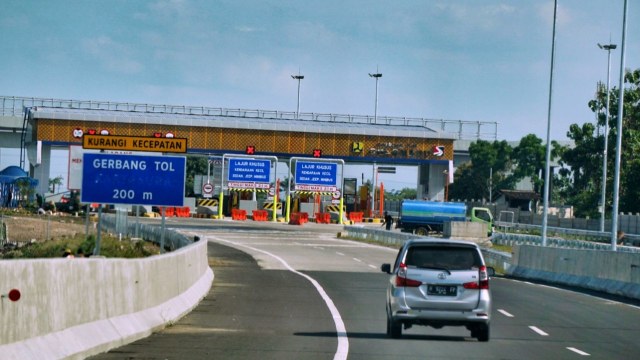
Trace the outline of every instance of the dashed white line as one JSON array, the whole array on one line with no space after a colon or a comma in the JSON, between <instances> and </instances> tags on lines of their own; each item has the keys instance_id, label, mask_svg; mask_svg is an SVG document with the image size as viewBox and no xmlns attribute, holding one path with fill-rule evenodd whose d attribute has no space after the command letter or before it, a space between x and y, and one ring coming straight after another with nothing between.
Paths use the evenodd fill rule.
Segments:
<instances>
[{"instance_id":1,"label":"dashed white line","mask_svg":"<svg viewBox=\"0 0 640 360\"><path fill-rule=\"evenodd\" d=\"M550 335L535 326L529 326L530 329L542 336L548 336Z\"/></svg>"},{"instance_id":2,"label":"dashed white line","mask_svg":"<svg viewBox=\"0 0 640 360\"><path fill-rule=\"evenodd\" d=\"M590 354L576 348L571 347L567 347L567 349L580 355L585 356L590 356Z\"/></svg>"},{"instance_id":3,"label":"dashed white line","mask_svg":"<svg viewBox=\"0 0 640 360\"><path fill-rule=\"evenodd\" d=\"M498 309L498 313L499 312L505 316L508 317L513 317L515 316L506 311L502 309Z\"/></svg>"},{"instance_id":4,"label":"dashed white line","mask_svg":"<svg viewBox=\"0 0 640 360\"><path fill-rule=\"evenodd\" d=\"M358 262L362 262L363 261L357 258L353 258L354 261Z\"/></svg>"},{"instance_id":5,"label":"dashed white line","mask_svg":"<svg viewBox=\"0 0 640 360\"><path fill-rule=\"evenodd\" d=\"M369 264L368 266L373 269L377 269L377 266Z\"/></svg>"},{"instance_id":6,"label":"dashed white line","mask_svg":"<svg viewBox=\"0 0 640 360\"><path fill-rule=\"evenodd\" d=\"M345 256L346 255L340 252L336 252L337 255L341 256Z\"/></svg>"}]
</instances>

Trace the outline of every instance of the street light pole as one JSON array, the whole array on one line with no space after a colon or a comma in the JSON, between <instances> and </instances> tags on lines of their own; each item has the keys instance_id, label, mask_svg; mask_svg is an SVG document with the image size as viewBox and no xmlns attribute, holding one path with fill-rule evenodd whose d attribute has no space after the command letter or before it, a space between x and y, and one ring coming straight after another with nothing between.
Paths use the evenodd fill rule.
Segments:
<instances>
[{"instance_id":1,"label":"street light pole","mask_svg":"<svg viewBox=\"0 0 640 360\"><path fill-rule=\"evenodd\" d=\"M620 74L619 81L618 114L617 123L615 167L614 173L613 190L612 228L611 239L611 251L617 251L618 210L619 202L620 164L621 160L623 121L624 90L625 54L625 43L627 26L626 26L628 6L627 0L624 1L622 37L621 48Z\"/></svg>"},{"instance_id":2,"label":"street light pole","mask_svg":"<svg viewBox=\"0 0 640 360\"><path fill-rule=\"evenodd\" d=\"M549 198L549 182L551 181L550 172L550 162L551 146L550 139L551 119L552 97L554 62L555 50L556 27L557 13L557 0L554 0L553 26L552 37L551 66L550 73L548 106L547 123L545 169L545 176L543 197L544 197L543 201L542 236L541 243L542 241L542 246L546 246L547 242L547 233Z\"/></svg>"},{"instance_id":3,"label":"street light pole","mask_svg":"<svg viewBox=\"0 0 640 360\"><path fill-rule=\"evenodd\" d=\"M375 93L375 101L374 120L374 124L377 124L377 118L378 98L378 81L382 76L382 74L378 72L378 69L375 74L369 73L369 77L375 78L376 82Z\"/></svg>"},{"instance_id":4,"label":"street light pole","mask_svg":"<svg viewBox=\"0 0 640 360\"><path fill-rule=\"evenodd\" d=\"M296 119L299 118L300 104L300 84L302 79L304 79L304 76L299 74L297 75L291 75L291 76L293 79L298 81L297 101Z\"/></svg>"},{"instance_id":5,"label":"street light pole","mask_svg":"<svg viewBox=\"0 0 640 360\"><path fill-rule=\"evenodd\" d=\"M600 232L605 232L605 220L606 198L607 163L608 141L609 112L610 98L609 90L610 84L610 70L611 50L616 49L617 45L613 44L602 45L598 43L599 48L607 51L608 55L607 70L607 81L606 92L607 90L606 109L604 131L604 138L603 161L602 179L601 202L602 207L601 211Z\"/></svg>"}]
</instances>

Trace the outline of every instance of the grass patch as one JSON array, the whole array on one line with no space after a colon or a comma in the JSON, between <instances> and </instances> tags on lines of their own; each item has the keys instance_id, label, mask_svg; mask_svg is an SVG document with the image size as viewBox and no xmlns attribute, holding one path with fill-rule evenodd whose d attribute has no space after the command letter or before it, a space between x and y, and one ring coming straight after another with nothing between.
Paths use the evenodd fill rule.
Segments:
<instances>
[{"instance_id":1,"label":"grass patch","mask_svg":"<svg viewBox=\"0 0 640 360\"><path fill-rule=\"evenodd\" d=\"M90 235L87 239L82 235L73 237L26 244L18 248L5 249L0 252L0 259L23 259L46 258L61 258L67 248L76 258L80 254L87 256L91 256L95 247L95 239L94 235ZM141 258L159 254L160 250L159 246L151 242L141 241L120 240L117 238L109 236L102 236L100 250L100 255L110 258Z\"/></svg>"},{"instance_id":2,"label":"grass patch","mask_svg":"<svg viewBox=\"0 0 640 360\"><path fill-rule=\"evenodd\" d=\"M508 253L512 253L512 246L502 245L495 245L494 243L490 249L494 250Z\"/></svg>"}]
</instances>

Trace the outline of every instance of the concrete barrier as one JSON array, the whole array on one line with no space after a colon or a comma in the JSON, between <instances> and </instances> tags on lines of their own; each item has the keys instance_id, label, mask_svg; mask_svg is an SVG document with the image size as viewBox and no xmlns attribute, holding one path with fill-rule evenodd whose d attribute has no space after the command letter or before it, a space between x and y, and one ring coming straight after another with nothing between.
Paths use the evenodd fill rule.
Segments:
<instances>
[{"instance_id":1,"label":"concrete barrier","mask_svg":"<svg viewBox=\"0 0 640 360\"><path fill-rule=\"evenodd\" d=\"M187 314L210 290L214 275L208 264L207 241L199 241L170 253L141 259L69 258L0 261L0 294L5 295L12 289L18 289L22 295L18 301L11 301L4 295L0 301L0 357L10 359L79 359L106 351L145 337Z\"/></svg>"},{"instance_id":2,"label":"concrete barrier","mask_svg":"<svg viewBox=\"0 0 640 360\"><path fill-rule=\"evenodd\" d=\"M640 252L614 252L605 250L587 249L575 249L555 247L544 247L533 245L514 245L513 254L482 248L483 255L487 264L511 276L573 286L600 291L636 299L640 299ZM352 226L346 226L343 236L359 239L400 246L406 240L421 237L416 235Z\"/></svg>"},{"instance_id":3,"label":"concrete barrier","mask_svg":"<svg viewBox=\"0 0 640 360\"><path fill-rule=\"evenodd\" d=\"M488 227L486 223L482 223L465 221L451 221L449 222L445 222L443 228L443 237L446 238L473 239L488 239Z\"/></svg>"},{"instance_id":4,"label":"concrete barrier","mask_svg":"<svg viewBox=\"0 0 640 360\"><path fill-rule=\"evenodd\" d=\"M556 248L527 245L514 246L513 265L507 273L513 276L546 281L561 284L580 287L636 299L640 299L640 253L618 252L599 250Z\"/></svg>"}]
</instances>

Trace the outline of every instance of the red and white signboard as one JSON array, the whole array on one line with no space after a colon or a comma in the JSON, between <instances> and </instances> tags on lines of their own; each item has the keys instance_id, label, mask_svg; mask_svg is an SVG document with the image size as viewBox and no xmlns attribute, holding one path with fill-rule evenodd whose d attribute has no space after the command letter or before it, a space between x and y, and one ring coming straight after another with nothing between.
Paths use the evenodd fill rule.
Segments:
<instances>
[{"instance_id":1,"label":"red and white signboard","mask_svg":"<svg viewBox=\"0 0 640 360\"><path fill-rule=\"evenodd\" d=\"M249 189L269 189L270 185L269 183L251 182L228 182L227 186L230 188Z\"/></svg>"},{"instance_id":2,"label":"red and white signboard","mask_svg":"<svg viewBox=\"0 0 640 360\"><path fill-rule=\"evenodd\" d=\"M307 185L302 184L298 185L295 185L295 190L298 191L303 191L322 192L333 192L337 191L337 187L335 186L312 185Z\"/></svg>"},{"instance_id":3,"label":"red and white signboard","mask_svg":"<svg viewBox=\"0 0 640 360\"><path fill-rule=\"evenodd\" d=\"M202 187L203 195L203 197L208 198L212 197L212 192L213 194L214 187L212 184L208 183L204 183Z\"/></svg>"}]
</instances>

